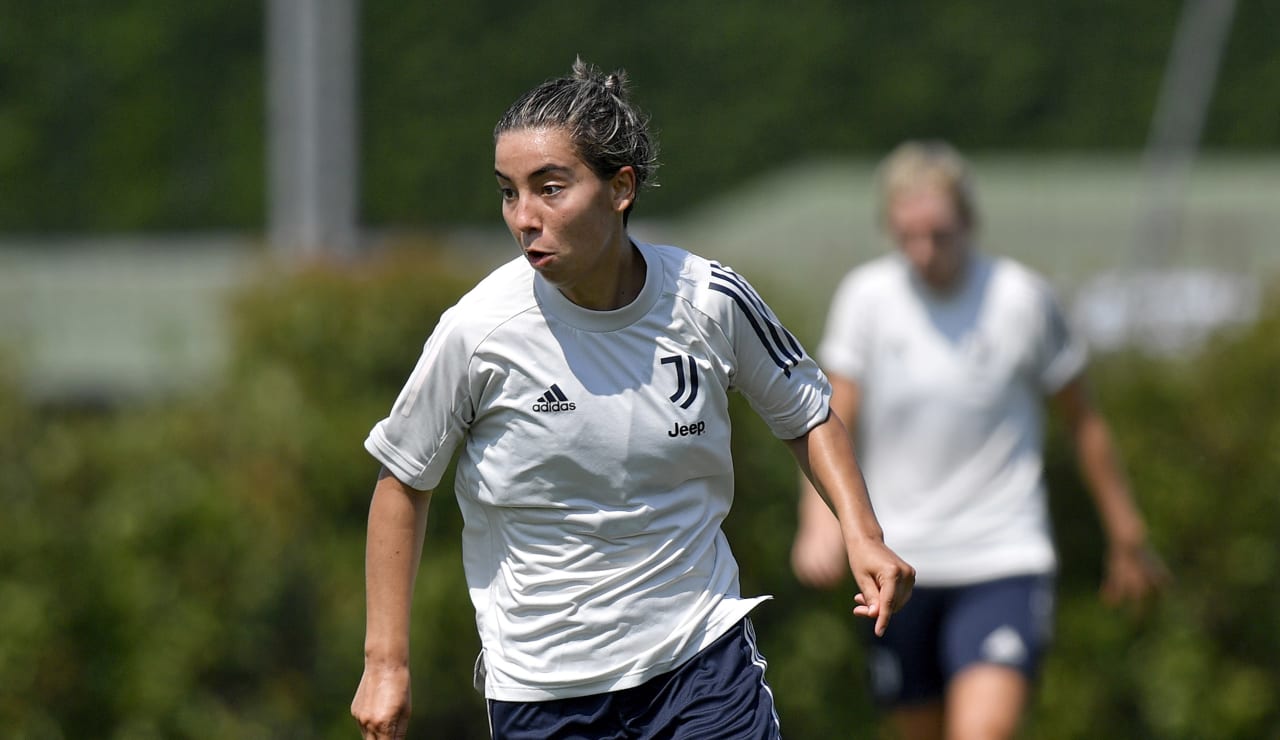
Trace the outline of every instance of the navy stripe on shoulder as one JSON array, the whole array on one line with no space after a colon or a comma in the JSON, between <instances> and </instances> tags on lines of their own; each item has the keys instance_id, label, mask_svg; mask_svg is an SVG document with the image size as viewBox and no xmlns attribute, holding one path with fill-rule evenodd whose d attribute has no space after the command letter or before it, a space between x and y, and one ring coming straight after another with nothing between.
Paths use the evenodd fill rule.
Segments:
<instances>
[{"instance_id":1,"label":"navy stripe on shoulder","mask_svg":"<svg viewBox=\"0 0 1280 740\"><path fill-rule=\"evenodd\" d=\"M713 262L713 270L720 270L726 278L738 285L762 314L769 318L772 327L781 333L792 351L794 357L801 358L805 355L798 341L780 322L750 285L740 276L730 268L725 267ZM771 327L771 332L781 347L782 341Z\"/></svg>"},{"instance_id":2,"label":"navy stripe on shoulder","mask_svg":"<svg viewBox=\"0 0 1280 740\"><path fill-rule=\"evenodd\" d=\"M731 297L747 319L765 350L786 376L790 377L790 368L798 364L804 353L795 337L786 330L751 286L742 278L730 269L716 262L711 262L712 274L709 288Z\"/></svg>"}]
</instances>

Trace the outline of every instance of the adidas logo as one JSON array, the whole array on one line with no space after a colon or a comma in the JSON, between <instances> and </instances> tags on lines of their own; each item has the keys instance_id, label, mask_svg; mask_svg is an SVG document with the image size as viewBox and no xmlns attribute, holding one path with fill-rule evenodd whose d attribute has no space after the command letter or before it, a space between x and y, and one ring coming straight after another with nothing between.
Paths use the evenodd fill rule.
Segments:
<instances>
[{"instance_id":1,"label":"adidas logo","mask_svg":"<svg viewBox=\"0 0 1280 740\"><path fill-rule=\"evenodd\" d=\"M539 400L533 404L532 410L536 412L551 412L572 411L576 409L576 404L569 401L557 384L552 384Z\"/></svg>"}]
</instances>

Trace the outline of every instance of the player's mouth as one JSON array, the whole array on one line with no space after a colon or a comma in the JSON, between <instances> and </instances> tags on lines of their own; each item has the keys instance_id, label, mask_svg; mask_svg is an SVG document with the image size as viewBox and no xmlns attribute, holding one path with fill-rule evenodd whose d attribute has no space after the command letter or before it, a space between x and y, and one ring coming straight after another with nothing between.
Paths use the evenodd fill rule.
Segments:
<instances>
[{"instance_id":1,"label":"player's mouth","mask_svg":"<svg viewBox=\"0 0 1280 740\"><path fill-rule=\"evenodd\" d=\"M531 266L536 269L541 269L547 266L553 260L555 255L551 252L537 249L525 249L524 253Z\"/></svg>"}]
</instances>

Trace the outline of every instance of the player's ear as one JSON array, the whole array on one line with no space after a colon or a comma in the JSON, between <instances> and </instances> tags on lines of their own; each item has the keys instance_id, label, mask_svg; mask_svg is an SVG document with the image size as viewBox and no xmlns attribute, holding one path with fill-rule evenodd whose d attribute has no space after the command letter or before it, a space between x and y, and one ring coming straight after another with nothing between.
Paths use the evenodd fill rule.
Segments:
<instances>
[{"instance_id":1,"label":"player's ear","mask_svg":"<svg viewBox=\"0 0 1280 740\"><path fill-rule=\"evenodd\" d=\"M634 168L630 165L621 167L610 179L609 183L613 207L616 212L623 213L634 203L637 189L637 180Z\"/></svg>"}]
</instances>

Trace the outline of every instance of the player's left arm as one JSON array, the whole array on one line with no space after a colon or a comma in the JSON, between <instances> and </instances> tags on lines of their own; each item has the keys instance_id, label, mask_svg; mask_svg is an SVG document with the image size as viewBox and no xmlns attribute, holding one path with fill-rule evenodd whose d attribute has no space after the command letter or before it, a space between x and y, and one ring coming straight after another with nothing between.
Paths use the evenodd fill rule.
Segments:
<instances>
[{"instance_id":1,"label":"player's left arm","mask_svg":"<svg viewBox=\"0 0 1280 740\"><path fill-rule=\"evenodd\" d=\"M848 558L840 525L829 505L817 491L805 472L800 472L799 480L798 522L791 553L792 568L799 582L814 588L835 588L849 573ZM857 428L861 396L860 384L854 380L829 371L827 375L832 387L830 411L844 423L847 431Z\"/></svg>"},{"instance_id":2,"label":"player's left arm","mask_svg":"<svg viewBox=\"0 0 1280 740\"><path fill-rule=\"evenodd\" d=\"M1088 391L1085 377L1082 372L1052 395L1052 406L1065 422L1074 445L1079 468L1100 517L1108 542L1107 565L1101 592L1104 602L1113 605L1126 601L1139 606L1162 589L1171 578L1167 568L1149 544L1146 524L1134 500L1108 423L1094 404Z\"/></svg>"},{"instance_id":3,"label":"player's left arm","mask_svg":"<svg viewBox=\"0 0 1280 740\"><path fill-rule=\"evenodd\" d=\"M855 457L852 443L844 425L835 413L829 413L826 419L801 437L787 441L789 449L817 491L836 514L844 541L850 567L860 590L854 614L875 620L875 634L883 634L891 616L908 601L915 578L915 570L885 545L882 530L872 508L863 477Z\"/></svg>"}]
</instances>

